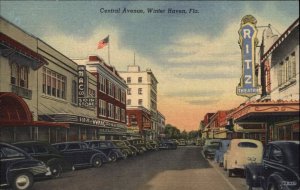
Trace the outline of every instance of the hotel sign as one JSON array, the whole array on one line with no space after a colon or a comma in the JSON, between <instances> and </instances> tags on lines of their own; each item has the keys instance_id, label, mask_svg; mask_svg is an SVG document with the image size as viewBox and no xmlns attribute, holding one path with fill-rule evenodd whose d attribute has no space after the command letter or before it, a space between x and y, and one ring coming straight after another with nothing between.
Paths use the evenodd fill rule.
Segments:
<instances>
[{"instance_id":1,"label":"hotel sign","mask_svg":"<svg viewBox=\"0 0 300 190\"><path fill-rule=\"evenodd\" d=\"M86 67L83 65L78 65L78 106L81 107L94 108L95 106L95 98L91 98L85 96L87 96L87 92L88 86L86 72Z\"/></svg>"},{"instance_id":2,"label":"hotel sign","mask_svg":"<svg viewBox=\"0 0 300 190\"><path fill-rule=\"evenodd\" d=\"M240 96L252 97L253 96L260 93L261 89L261 87L257 85L255 71L255 59L256 47L258 43L258 41L256 37L257 36L256 19L251 15L246 15L241 21L241 26L239 32L239 44L241 49L242 63L242 74L240 82L236 89L236 94Z\"/></svg>"}]
</instances>

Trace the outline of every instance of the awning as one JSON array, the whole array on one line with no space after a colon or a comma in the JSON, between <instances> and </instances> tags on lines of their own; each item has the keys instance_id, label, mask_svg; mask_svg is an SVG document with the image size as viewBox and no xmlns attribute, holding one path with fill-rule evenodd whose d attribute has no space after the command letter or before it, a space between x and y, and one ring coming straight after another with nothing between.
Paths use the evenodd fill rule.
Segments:
<instances>
[{"instance_id":1,"label":"awning","mask_svg":"<svg viewBox=\"0 0 300 190\"><path fill-rule=\"evenodd\" d=\"M231 118L234 119L235 123L242 122L277 122L279 121L299 119L299 101L269 101L267 102L249 102L244 105L243 105L238 108L233 112L230 115Z\"/></svg>"},{"instance_id":2,"label":"awning","mask_svg":"<svg viewBox=\"0 0 300 190\"><path fill-rule=\"evenodd\" d=\"M15 126L39 126L60 127L68 127L68 125L64 123L49 122L39 121L33 121L33 117L31 112L28 106L24 100L22 98L11 92L0 92L0 127Z\"/></svg>"},{"instance_id":3,"label":"awning","mask_svg":"<svg viewBox=\"0 0 300 190\"><path fill-rule=\"evenodd\" d=\"M33 70L36 70L45 64L47 64L47 62L41 55L22 44L9 37L2 33L0 33L0 54L5 57L9 57L11 60L17 62L17 63L30 66Z\"/></svg>"}]
</instances>

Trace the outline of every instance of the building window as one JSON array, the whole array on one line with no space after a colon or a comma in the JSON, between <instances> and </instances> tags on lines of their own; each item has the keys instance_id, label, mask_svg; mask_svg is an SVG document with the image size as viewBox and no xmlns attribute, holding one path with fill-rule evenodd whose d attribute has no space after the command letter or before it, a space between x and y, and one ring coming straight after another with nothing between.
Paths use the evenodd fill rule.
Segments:
<instances>
[{"instance_id":1,"label":"building window","mask_svg":"<svg viewBox=\"0 0 300 190\"><path fill-rule=\"evenodd\" d=\"M19 66L19 65L15 63L11 63L11 84L13 84L13 85L25 88L28 88L28 67L23 66Z\"/></svg>"},{"instance_id":2,"label":"building window","mask_svg":"<svg viewBox=\"0 0 300 190\"><path fill-rule=\"evenodd\" d=\"M108 117L110 118L114 118L114 108L113 104L109 103L108 104Z\"/></svg>"},{"instance_id":3,"label":"building window","mask_svg":"<svg viewBox=\"0 0 300 190\"><path fill-rule=\"evenodd\" d=\"M116 106L115 109L115 118L116 120L120 120L120 107Z\"/></svg>"},{"instance_id":4,"label":"building window","mask_svg":"<svg viewBox=\"0 0 300 190\"><path fill-rule=\"evenodd\" d=\"M127 105L131 105L131 99L128 99L127 101Z\"/></svg>"},{"instance_id":5,"label":"building window","mask_svg":"<svg viewBox=\"0 0 300 190\"><path fill-rule=\"evenodd\" d=\"M127 77L127 83L131 83L131 77Z\"/></svg>"},{"instance_id":6,"label":"building window","mask_svg":"<svg viewBox=\"0 0 300 190\"><path fill-rule=\"evenodd\" d=\"M125 90L121 90L121 102L125 104L126 96L125 92L123 91Z\"/></svg>"},{"instance_id":7,"label":"building window","mask_svg":"<svg viewBox=\"0 0 300 190\"><path fill-rule=\"evenodd\" d=\"M131 95L131 88L128 88L127 90L127 94L130 95Z\"/></svg>"},{"instance_id":8,"label":"building window","mask_svg":"<svg viewBox=\"0 0 300 190\"><path fill-rule=\"evenodd\" d=\"M99 115L105 117L107 116L107 105L106 101L100 100L99 101Z\"/></svg>"},{"instance_id":9,"label":"building window","mask_svg":"<svg viewBox=\"0 0 300 190\"><path fill-rule=\"evenodd\" d=\"M49 69L44 67L43 70L43 93L48 95L64 99L66 99L66 93L65 95L66 89L66 77L55 72Z\"/></svg>"},{"instance_id":10,"label":"building window","mask_svg":"<svg viewBox=\"0 0 300 190\"><path fill-rule=\"evenodd\" d=\"M121 109L121 121L124 122L125 122L125 109Z\"/></svg>"},{"instance_id":11,"label":"building window","mask_svg":"<svg viewBox=\"0 0 300 190\"><path fill-rule=\"evenodd\" d=\"M99 90L104 93L106 93L106 80L103 76L99 75L99 77L100 89Z\"/></svg>"},{"instance_id":12,"label":"building window","mask_svg":"<svg viewBox=\"0 0 300 190\"><path fill-rule=\"evenodd\" d=\"M138 105L143 105L143 99L139 99L138 101Z\"/></svg>"},{"instance_id":13,"label":"building window","mask_svg":"<svg viewBox=\"0 0 300 190\"><path fill-rule=\"evenodd\" d=\"M120 98L121 94L120 96L121 91L119 87L117 86L115 86L115 98L118 100L120 100Z\"/></svg>"},{"instance_id":14,"label":"building window","mask_svg":"<svg viewBox=\"0 0 300 190\"><path fill-rule=\"evenodd\" d=\"M142 77L138 77L138 83L142 83Z\"/></svg>"},{"instance_id":15,"label":"building window","mask_svg":"<svg viewBox=\"0 0 300 190\"><path fill-rule=\"evenodd\" d=\"M280 86L287 82L296 77L296 65L295 52L294 52L289 55L291 56L286 57L284 60L279 63L277 73L278 82L278 86Z\"/></svg>"},{"instance_id":16,"label":"building window","mask_svg":"<svg viewBox=\"0 0 300 190\"><path fill-rule=\"evenodd\" d=\"M114 92L113 85L109 80L108 83L108 92L109 96L114 97Z\"/></svg>"},{"instance_id":17,"label":"building window","mask_svg":"<svg viewBox=\"0 0 300 190\"><path fill-rule=\"evenodd\" d=\"M141 96L142 92L142 88L138 88L138 94L140 94Z\"/></svg>"},{"instance_id":18,"label":"building window","mask_svg":"<svg viewBox=\"0 0 300 190\"><path fill-rule=\"evenodd\" d=\"M73 80L72 83L72 103L75 103L76 105L77 101L77 96L78 90L77 89L77 85L76 81Z\"/></svg>"},{"instance_id":19,"label":"building window","mask_svg":"<svg viewBox=\"0 0 300 190\"><path fill-rule=\"evenodd\" d=\"M95 90L94 90L90 88L88 88L88 96L92 97L96 97L96 93Z\"/></svg>"}]
</instances>

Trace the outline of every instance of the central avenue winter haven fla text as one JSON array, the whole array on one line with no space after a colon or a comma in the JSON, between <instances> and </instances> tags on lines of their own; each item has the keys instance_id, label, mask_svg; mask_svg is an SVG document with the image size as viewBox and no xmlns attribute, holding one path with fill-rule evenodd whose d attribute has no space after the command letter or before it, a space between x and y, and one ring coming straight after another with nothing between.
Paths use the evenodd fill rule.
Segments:
<instances>
[{"instance_id":1,"label":"central avenue winter haven fla text","mask_svg":"<svg viewBox=\"0 0 300 190\"><path fill-rule=\"evenodd\" d=\"M172 9L174 8L161 9L149 8L143 9L125 8L100 8L99 11L102 14L195 14L200 13L199 10L191 8L189 9Z\"/></svg>"}]
</instances>

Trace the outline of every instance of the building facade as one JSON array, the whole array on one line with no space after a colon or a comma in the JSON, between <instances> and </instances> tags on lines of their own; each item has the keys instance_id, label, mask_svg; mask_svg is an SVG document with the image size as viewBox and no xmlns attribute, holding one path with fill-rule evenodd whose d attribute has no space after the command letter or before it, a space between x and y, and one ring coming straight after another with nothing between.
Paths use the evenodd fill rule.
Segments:
<instances>
[{"instance_id":1,"label":"building facade","mask_svg":"<svg viewBox=\"0 0 300 190\"><path fill-rule=\"evenodd\" d=\"M158 134L157 121L158 114L157 107L157 86L158 82L150 68L145 71L141 71L139 66L135 65L129 65L126 71L121 71L120 74L124 79L128 85L127 94L127 107L134 106L142 106L147 109L150 113L151 117L151 131L148 132L147 135L150 139L156 139Z\"/></svg>"}]
</instances>

